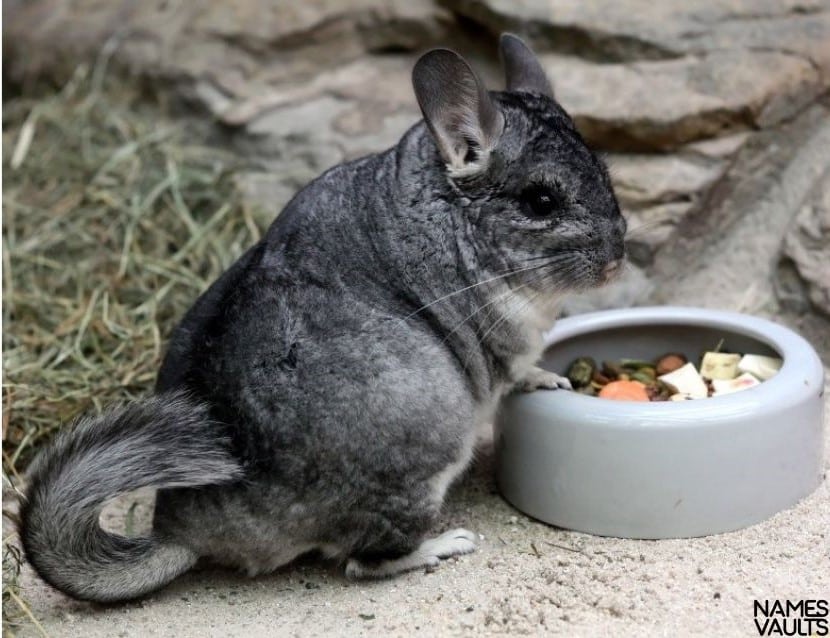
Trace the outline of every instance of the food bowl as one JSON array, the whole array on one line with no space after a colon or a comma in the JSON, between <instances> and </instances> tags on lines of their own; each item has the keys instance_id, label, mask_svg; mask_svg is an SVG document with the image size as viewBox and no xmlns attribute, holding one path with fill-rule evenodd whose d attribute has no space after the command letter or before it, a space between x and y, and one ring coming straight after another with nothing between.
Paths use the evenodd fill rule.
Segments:
<instances>
[{"instance_id":1,"label":"food bowl","mask_svg":"<svg viewBox=\"0 0 830 638\"><path fill-rule=\"evenodd\" d=\"M796 503L820 485L823 454L823 368L815 351L802 337L782 326L760 318L735 313L683 307L646 307L584 314L561 320L545 339L548 346L540 366L560 374L578 356L590 356L598 360L632 357L650 359L667 352L683 352L692 359L724 340L723 349L783 358L783 366L775 376L755 387L732 394L682 402L627 402L596 398L562 390L543 390L506 397L495 420L497 480L502 495L516 508L537 519L560 527L605 536L647 539L694 537L736 530L761 521Z\"/></svg>"}]
</instances>

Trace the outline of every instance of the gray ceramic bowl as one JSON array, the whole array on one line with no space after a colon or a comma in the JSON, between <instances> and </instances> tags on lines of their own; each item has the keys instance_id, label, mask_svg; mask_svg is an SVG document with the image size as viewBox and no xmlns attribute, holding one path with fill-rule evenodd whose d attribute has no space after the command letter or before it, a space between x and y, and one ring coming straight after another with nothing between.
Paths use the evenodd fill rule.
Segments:
<instances>
[{"instance_id":1,"label":"gray ceramic bowl","mask_svg":"<svg viewBox=\"0 0 830 638\"><path fill-rule=\"evenodd\" d=\"M495 423L497 478L503 496L518 509L538 519L561 527L606 536L650 539L701 536L738 529L762 521L811 493L820 484L823 453L823 369L817 354L805 340L787 328L759 318L733 313L681 307L650 307L592 313L561 320L547 338L548 347L541 366L561 374L577 356L592 356L596 359L649 358L677 350L694 358L723 339L725 348L739 352L780 356L785 362L777 375L756 387L725 396L682 402L643 403L612 401L565 391L543 391L509 396L502 405Z\"/></svg>"}]
</instances>

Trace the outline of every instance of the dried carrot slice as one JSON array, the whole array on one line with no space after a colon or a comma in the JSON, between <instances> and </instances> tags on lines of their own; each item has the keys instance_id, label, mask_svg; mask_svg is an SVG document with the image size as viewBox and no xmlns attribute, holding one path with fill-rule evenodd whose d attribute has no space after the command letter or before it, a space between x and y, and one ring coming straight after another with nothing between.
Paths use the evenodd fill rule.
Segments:
<instances>
[{"instance_id":1,"label":"dried carrot slice","mask_svg":"<svg viewBox=\"0 0 830 638\"><path fill-rule=\"evenodd\" d=\"M599 393L599 398L628 401L642 401L649 402L649 397L646 387L642 382L631 380L619 380L610 382L603 387Z\"/></svg>"}]
</instances>

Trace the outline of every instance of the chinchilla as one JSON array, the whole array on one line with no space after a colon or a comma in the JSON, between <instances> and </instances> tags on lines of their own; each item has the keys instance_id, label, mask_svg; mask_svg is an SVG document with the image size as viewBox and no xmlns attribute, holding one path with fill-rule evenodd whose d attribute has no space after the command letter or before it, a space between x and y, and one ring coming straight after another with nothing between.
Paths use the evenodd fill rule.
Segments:
<instances>
[{"instance_id":1,"label":"chinchilla","mask_svg":"<svg viewBox=\"0 0 830 638\"><path fill-rule=\"evenodd\" d=\"M202 558L261 574L314 550L343 562L349 577L380 577L437 564L440 559L475 550L476 535L460 528L426 540L437 521L447 487L469 463L479 424L489 421L500 398L510 390L565 387L567 380L533 366L542 353L542 331L550 327L563 294L600 285L618 270L624 257L624 223L604 164L589 150L557 100L538 61L520 39L507 34L500 39L507 91L491 93L457 53L440 48L424 54L413 68L413 86L424 117L390 150L333 167L298 193L263 237L199 298L173 334L153 397L96 417L87 417L60 435L32 464L20 528L27 558L44 580L73 597L98 602L136 598L163 586ZM152 533L129 539L103 531L97 519L108 498L148 485L158 488Z\"/></svg>"}]
</instances>

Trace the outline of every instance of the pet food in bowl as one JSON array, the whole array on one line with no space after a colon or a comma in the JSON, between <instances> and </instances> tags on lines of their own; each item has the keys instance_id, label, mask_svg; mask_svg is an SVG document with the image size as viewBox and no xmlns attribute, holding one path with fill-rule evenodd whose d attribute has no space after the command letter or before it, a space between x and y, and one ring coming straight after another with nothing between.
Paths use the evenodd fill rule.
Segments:
<instances>
[{"instance_id":1,"label":"pet food in bowl","mask_svg":"<svg viewBox=\"0 0 830 638\"><path fill-rule=\"evenodd\" d=\"M682 353L668 353L651 360L625 358L614 361L605 360L599 367L592 357L582 356L574 360L567 369L566 375L575 391L585 395L608 399L632 401L681 401L723 395L753 387L770 378L781 368L782 362L780 358L754 354L744 355L719 351L722 344L722 340L717 349L703 353L698 368Z\"/></svg>"}]
</instances>

